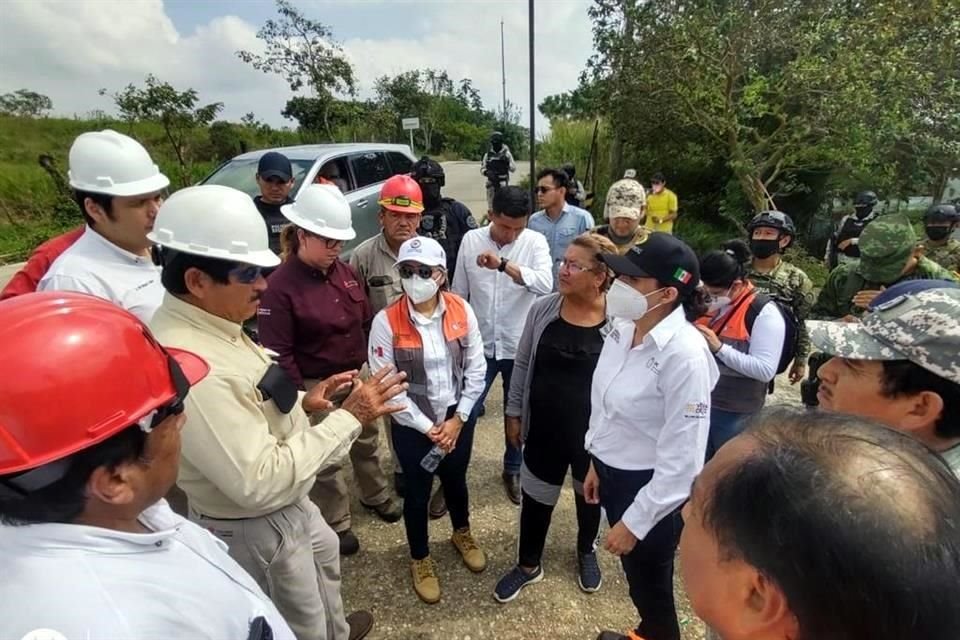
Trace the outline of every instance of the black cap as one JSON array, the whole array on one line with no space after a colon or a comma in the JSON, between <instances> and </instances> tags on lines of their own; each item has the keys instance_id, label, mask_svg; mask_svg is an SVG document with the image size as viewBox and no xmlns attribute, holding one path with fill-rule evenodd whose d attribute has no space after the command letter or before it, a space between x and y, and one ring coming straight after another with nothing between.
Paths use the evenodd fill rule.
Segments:
<instances>
[{"instance_id":1,"label":"black cap","mask_svg":"<svg viewBox=\"0 0 960 640\"><path fill-rule=\"evenodd\" d=\"M286 181L292 180L292 167L288 158L282 154L277 152L266 152L260 159L258 165L257 173L261 178L266 179L278 177Z\"/></svg>"},{"instance_id":2,"label":"black cap","mask_svg":"<svg viewBox=\"0 0 960 640\"><path fill-rule=\"evenodd\" d=\"M649 234L646 241L633 247L624 255L601 254L599 258L618 275L655 278L663 285L677 288L682 296L690 293L698 287L700 282L699 262L695 253L687 244L668 233L654 232Z\"/></svg>"}]
</instances>

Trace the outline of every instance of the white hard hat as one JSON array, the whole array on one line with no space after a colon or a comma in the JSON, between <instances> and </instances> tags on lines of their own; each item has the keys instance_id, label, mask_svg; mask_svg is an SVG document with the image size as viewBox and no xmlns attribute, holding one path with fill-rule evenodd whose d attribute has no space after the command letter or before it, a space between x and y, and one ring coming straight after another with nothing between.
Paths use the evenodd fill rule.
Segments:
<instances>
[{"instance_id":1,"label":"white hard hat","mask_svg":"<svg viewBox=\"0 0 960 640\"><path fill-rule=\"evenodd\" d=\"M69 185L76 190L115 196L132 196L152 193L165 189L170 183L169 179L161 173L144 147L133 138L111 130L82 133L76 138L69 152Z\"/></svg>"},{"instance_id":2,"label":"white hard hat","mask_svg":"<svg viewBox=\"0 0 960 640\"><path fill-rule=\"evenodd\" d=\"M437 241L428 237L417 236L406 240L401 246L398 253L398 257L395 266L407 261L415 262L429 266L437 266L446 267L447 264L445 251Z\"/></svg>"},{"instance_id":3,"label":"white hard hat","mask_svg":"<svg viewBox=\"0 0 960 640\"><path fill-rule=\"evenodd\" d=\"M264 267L272 267L280 264L280 259L269 248L267 228L264 220L250 197L241 191L221 185L201 185L180 190L171 195L160 208L154 223L153 231L148 234L148 239L161 246L185 253Z\"/></svg>"},{"instance_id":4,"label":"white hard hat","mask_svg":"<svg viewBox=\"0 0 960 640\"><path fill-rule=\"evenodd\" d=\"M352 218L350 205L340 190L335 185L313 184L306 187L298 196L294 203L281 206L281 212L289 221L297 226L322 237L334 240L352 240L357 236L352 226Z\"/></svg>"}]
</instances>

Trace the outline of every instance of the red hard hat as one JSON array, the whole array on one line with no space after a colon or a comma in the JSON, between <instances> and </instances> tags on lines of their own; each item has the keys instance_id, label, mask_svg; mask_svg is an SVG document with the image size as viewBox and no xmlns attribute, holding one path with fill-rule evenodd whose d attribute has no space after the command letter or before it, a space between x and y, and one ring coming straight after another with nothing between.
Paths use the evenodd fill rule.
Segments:
<instances>
[{"instance_id":1,"label":"red hard hat","mask_svg":"<svg viewBox=\"0 0 960 640\"><path fill-rule=\"evenodd\" d=\"M47 292L23 295L0 302L0 342L3 354L0 369L0 476L32 469L59 460L104 440L138 422L148 431L154 412L183 399L189 387L202 379L210 370L205 361L189 352L162 348L142 322L127 311L103 299L79 293Z\"/></svg>"},{"instance_id":2,"label":"red hard hat","mask_svg":"<svg viewBox=\"0 0 960 640\"><path fill-rule=\"evenodd\" d=\"M400 174L388 179L383 185L378 203L381 207L392 211L406 213L420 213L424 210L422 192L419 184L410 175Z\"/></svg>"}]
</instances>

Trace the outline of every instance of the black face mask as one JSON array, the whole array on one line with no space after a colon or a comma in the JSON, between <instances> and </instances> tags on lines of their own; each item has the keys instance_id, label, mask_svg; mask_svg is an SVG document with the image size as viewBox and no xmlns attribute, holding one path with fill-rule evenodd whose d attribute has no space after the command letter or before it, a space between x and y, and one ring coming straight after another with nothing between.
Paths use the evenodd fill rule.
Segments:
<instances>
[{"instance_id":1,"label":"black face mask","mask_svg":"<svg viewBox=\"0 0 960 640\"><path fill-rule=\"evenodd\" d=\"M760 259L765 259L777 254L780 250L779 239L769 240L758 240L751 240L750 247L753 256Z\"/></svg>"},{"instance_id":2,"label":"black face mask","mask_svg":"<svg viewBox=\"0 0 960 640\"><path fill-rule=\"evenodd\" d=\"M938 226L926 226L925 229L927 237L932 240L937 241L946 239L952 233L952 227Z\"/></svg>"},{"instance_id":3,"label":"black face mask","mask_svg":"<svg viewBox=\"0 0 960 640\"><path fill-rule=\"evenodd\" d=\"M495 152L499 152L502 148L504 143L500 142L492 142L492 147Z\"/></svg>"},{"instance_id":4,"label":"black face mask","mask_svg":"<svg viewBox=\"0 0 960 640\"><path fill-rule=\"evenodd\" d=\"M873 207L872 205L855 205L854 209L856 217L860 219L866 218L872 213Z\"/></svg>"},{"instance_id":5,"label":"black face mask","mask_svg":"<svg viewBox=\"0 0 960 640\"><path fill-rule=\"evenodd\" d=\"M439 205L441 201L441 186L437 182L420 184L424 201L424 208L431 209Z\"/></svg>"}]
</instances>

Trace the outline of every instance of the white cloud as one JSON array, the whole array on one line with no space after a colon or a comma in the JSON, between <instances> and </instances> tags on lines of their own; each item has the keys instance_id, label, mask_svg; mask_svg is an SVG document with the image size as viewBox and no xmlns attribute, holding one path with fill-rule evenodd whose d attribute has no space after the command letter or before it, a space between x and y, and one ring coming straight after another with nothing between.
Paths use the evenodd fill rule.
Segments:
<instances>
[{"instance_id":1,"label":"white cloud","mask_svg":"<svg viewBox=\"0 0 960 640\"><path fill-rule=\"evenodd\" d=\"M57 114L83 114L93 109L114 110L111 99L96 95L101 86L113 91L131 83L139 84L149 72L179 88L195 87L202 102L224 101L224 117L235 120L250 110L273 125L292 124L279 115L291 93L281 78L256 71L235 56L237 49L263 50L255 35L258 26L232 15L221 15L187 33L179 32L165 12L162 0L8 0L4 4L4 18L0 23L0 93L25 87L51 96ZM505 21L508 98L526 113L528 101L526 2L516 1L429 3L429 11L410 10L417 35L404 36L412 30L396 29L392 38L348 38L342 43L356 70L362 94L370 95L375 77L426 67L446 69L453 79L471 78L489 109L501 104L500 61L500 17ZM536 42L537 64L537 104L547 95L576 87L577 77L591 51L590 25L586 15L587 0L538 2ZM335 23L335 6L327 5L322 14L305 4L307 14ZM223 4L224 11L241 10L243 5Z\"/></svg>"}]
</instances>

